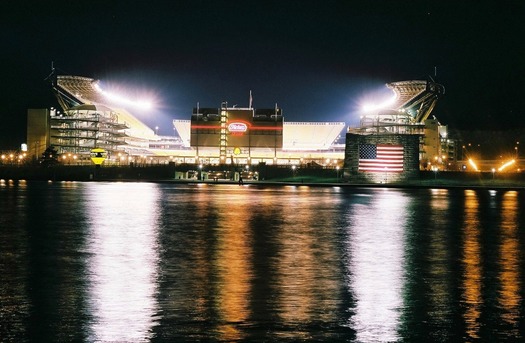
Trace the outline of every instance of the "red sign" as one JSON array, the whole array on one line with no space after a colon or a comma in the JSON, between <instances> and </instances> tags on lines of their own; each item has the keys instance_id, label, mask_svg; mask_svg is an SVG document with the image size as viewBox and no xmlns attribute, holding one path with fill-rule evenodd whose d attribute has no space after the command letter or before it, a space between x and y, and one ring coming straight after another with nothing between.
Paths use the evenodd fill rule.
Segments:
<instances>
[{"instance_id":1,"label":"red sign","mask_svg":"<svg viewBox=\"0 0 525 343\"><path fill-rule=\"evenodd\" d=\"M242 134L248 130L248 127L246 123L238 122L233 122L228 125L228 131L232 133Z\"/></svg>"}]
</instances>

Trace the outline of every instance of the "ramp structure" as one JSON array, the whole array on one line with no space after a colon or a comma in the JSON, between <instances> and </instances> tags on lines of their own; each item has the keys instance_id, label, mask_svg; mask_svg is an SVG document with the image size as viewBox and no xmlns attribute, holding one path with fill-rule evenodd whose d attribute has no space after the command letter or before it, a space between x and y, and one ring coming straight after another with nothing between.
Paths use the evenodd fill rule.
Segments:
<instances>
[{"instance_id":1,"label":"ramp structure","mask_svg":"<svg viewBox=\"0 0 525 343\"><path fill-rule=\"evenodd\" d=\"M421 133L424 128L424 124L433 110L437 102L445 93L445 89L442 85L430 80L414 80L410 81L402 81L389 83L385 85L394 92L394 100L385 105L377 105L368 110L361 116L359 127L353 128L349 128L349 133L362 134L370 134L379 133L386 134L390 133L401 134L414 134Z\"/></svg>"},{"instance_id":2,"label":"ramp structure","mask_svg":"<svg viewBox=\"0 0 525 343\"><path fill-rule=\"evenodd\" d=\"M111 101L98 86L99 81L87 77L51 74L51 85L62 111L53 109L50 114L50 140L60 153L69 152L81 155L88 155L92 148L104 148L111 154L122 152L129 154L137 154L146 152L150 141L158 140L153 130L126 110Z\"/></svg>"},{"instance_id":3,"label":"ramp structure","mask_svg":"<svg viewBox=\"0 0 525 343\"><path fill-rule=\"evenodd\" d=\"M441 135L441 126L437 120L428 118L439 100L446 92L443 86L430 79L393 82L385 85L394 92L393 99L385 103L370 106L361 117L359 127L349 128L346 137L344 175L348 180L378 183L385 183L398 182L419 177L420 164L437 168L444 169L449 160L444 157L448 152L451 145L445 136Z\"/></svg>"},{"instance_id":4,"label":"ramp structure","mask_svg":"<svg viewBox=\"0 0 525 343\"><path fill-rule=\"evenodd\" d=\"M434 108L438 100L446 92L443 86L434 82L428 81L401 81L386 84L388 88L392 89L396 96L396 101L393 106L393 109L409 115L412 123L423 123L427 119Z\"/></svg>"}]
</instances>

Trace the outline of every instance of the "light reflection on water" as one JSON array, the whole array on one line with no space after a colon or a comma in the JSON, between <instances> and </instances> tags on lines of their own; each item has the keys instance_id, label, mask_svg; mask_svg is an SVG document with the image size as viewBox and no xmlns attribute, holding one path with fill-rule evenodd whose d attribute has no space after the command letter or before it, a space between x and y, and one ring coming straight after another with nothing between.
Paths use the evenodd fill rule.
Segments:
<instances>
[{"instance_id":1,"label":"light reflection on water","mask_svg":"<svg viewBox=\"0 0 525 343\"><path fill-rule=\"evenodd\" d=\"M106 342L136 342L149 340L152 328L155 324L155 316L158 310L156 302L158 251L158 214L159 190L152 184L135 184L131 188L126 184L117 183L104 186L88 183L86 191L86 210L89 221L86 249L88 253L87 264L87 295L90 313L93 319L89 326L89 341Z\"/></svg>"},{"instance_id":2,"label":"light reflection on water","mask_svg":"<svg viewBox=\"0 0 525 343\"><path fill-rule=\"evenodd\" d=\"M370 342L425 341L519 340L523 312L523 232L525 220L520 210L524 195L522 191L361 189L334 187L266 187L222 185L179 185L138 183L20 183L7 181L0 182L0 294L0 337L7 342L48 341L158 342L185 341L296 341L301 340Z\"/></svg>"},{"instance_id":3,"label":"light reflection on water","mask_svg":"<svg viewBox=\"0 0 525 343\"><path fill-rule=\"evenodd\" d=\"M501 203L501 222L500 226L501 234L501 241L499 249L499 262L500 260L499 280L501 287L499 291L498 299L499 305L502 309L502 313L501 317L504 325L508 326L507 330L510 337L523 338L519 331L520 311L520 303L522 300L520 293L522 290L522 277L519 272L522 264L519 258L520 254L519 237L519 229L516 224L519 210L518 193L514 191L508 191L503 196Z\"/></svg>"},{"instance_id":4,"label":"light reflection on water","mask_svg":"<svg viewBox=\"0 0 525 343\"><path fill-rule=\"evenodd\" d=\"M462 288L463 290L462 299L464 307L464 318L466 326L466 334L468 340L475 339L479 339L479 320L483 303L482 293L482 273L480 236L479 213L479 202L478 195L475 191L467 190L465 192L465 210L464 208L465 217L463 225L463 256L462 260L464 272Z\"/></svg>"},{"instance_id":5,"label":"light reflection on water","mask_svg":"<svg viewBox=\"0 0 525 343\"><path fill-rule=\"evenodd\" d=\"M216 251L213 257L213 268L217 274L217 284L221 286L216 288L217 298L218 320L220 324L217 329L219 334L219 338L229 341L245 338L237 323L245 323L251 315L249 303L253 273L253 269L251 257L253 240L251 229L246 223L250 215L250 208L255 205L249 202L244 193L229 192L227 196L218 196L210 205L217 214L217 234Z\"/></svg>"},{"instance_id":6,"label":"light reflection on water","mask_svg":"<svg viewBox=\"0 0 525 343\"><path fill-rule=\"evenodd\" d=\"M339 275L342 271L337 263L338 253L334 232L337 228L337 220L339 213L334 213L332 207L337 205L338 200L329 198L328 194L320 194L316 197L304 196L296 196L292 194L285 197L280 215L281 225L277 230L275 238L276 242L282 242L278 245L279 250L272 262L272 266L275 271L275 304L279 321L296 328L295 332L282 332L280 337L293 337L303 339L309 338L309 330L300 330L301 323L314 326L323 323L333 323L337 321L337 306L341 305ZM311 191L306 187L300 187L293 191L301 193ZM270 199L274 198L273 194Z\"/></svg>"},{"instance_id":7,"label":"light reflection on water","mask_svg":"<svg viewBox=\"0 0 525 343\"><path fill-rule=\"evenodd\" d=\"M432 228L429 232L428 254L426 254L426 260L429 266L428 280L429 294L429 319L434 327L441 328L445 328L450 325L452 319L450 310L453 305L453 299L449 296L453 291L453 286L451 280L450 261L452 261L452 254L451 250L447 248L451 238L450 231L443 229L450 225L449 221L450 203L450 192L445 189L434 189L432 192L429 217L424 220L430 224ZM443 335L439 332L434 339L442 341L448 340L448 335Z\"/></svg>"},{"instance_id":8,"label":"light reflection on water","mask_svg":"<svg viewBox=\"0 0 525 343\"><path fill-rule=\"evenodd\" d=\"M355 314L351 320L351 325L357 332L357 340L361 342L393 342L399 339L397 331L402 310L402 292L404 284L404 255L403 251L404 241L404 226L407 215L406 211L408 199L401 192L385 190L374 194L361 204L357 205L349 216L349 222L351 223L349 248L350 256L348 271L351 276L350 285L350 291L354 296L356 301Z\"/></svg>"}]
</instances>

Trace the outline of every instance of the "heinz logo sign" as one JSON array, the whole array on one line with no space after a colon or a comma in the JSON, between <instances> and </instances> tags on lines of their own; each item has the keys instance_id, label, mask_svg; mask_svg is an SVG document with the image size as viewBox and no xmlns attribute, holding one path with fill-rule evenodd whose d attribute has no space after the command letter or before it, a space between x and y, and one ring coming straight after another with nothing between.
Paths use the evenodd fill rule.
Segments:
<instances>
[{"instance_id":1,"label":"heinz logo sign","mask_svg":"<svg viewBox=\"0 0 525 343\"><path fill-rule=\"evenodd\" d=\"M239 122L233 122L228 125L228 131L234 133L242 133L246 132L248 128L247 124Z\"/></svg>"}]
</instances>

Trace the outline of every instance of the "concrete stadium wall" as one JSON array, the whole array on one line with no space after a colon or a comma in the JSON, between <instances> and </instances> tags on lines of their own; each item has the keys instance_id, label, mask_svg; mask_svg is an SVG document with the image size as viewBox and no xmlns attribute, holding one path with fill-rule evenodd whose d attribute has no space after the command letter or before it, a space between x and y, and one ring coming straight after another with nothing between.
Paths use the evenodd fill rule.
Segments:
<instances>
[{"instance_id":1,"label":"concrete stadium wall","mask_svg":"<svg viewBox=\"0 0 525 343\"><path fill-rule=\"evenodd\" d=\"M384 183L394 183L417 179L419 178L419 135L385 134L362 135L347 133L346 137L345 154L343 172L343 176L346 181L351 182ZM402 145L404 148L403 172L393 173L383 173L361 172L358 170L359 162L359 145L364 144L375 144L373 145L383 144Z\"/></svg>"}]
</instances>

